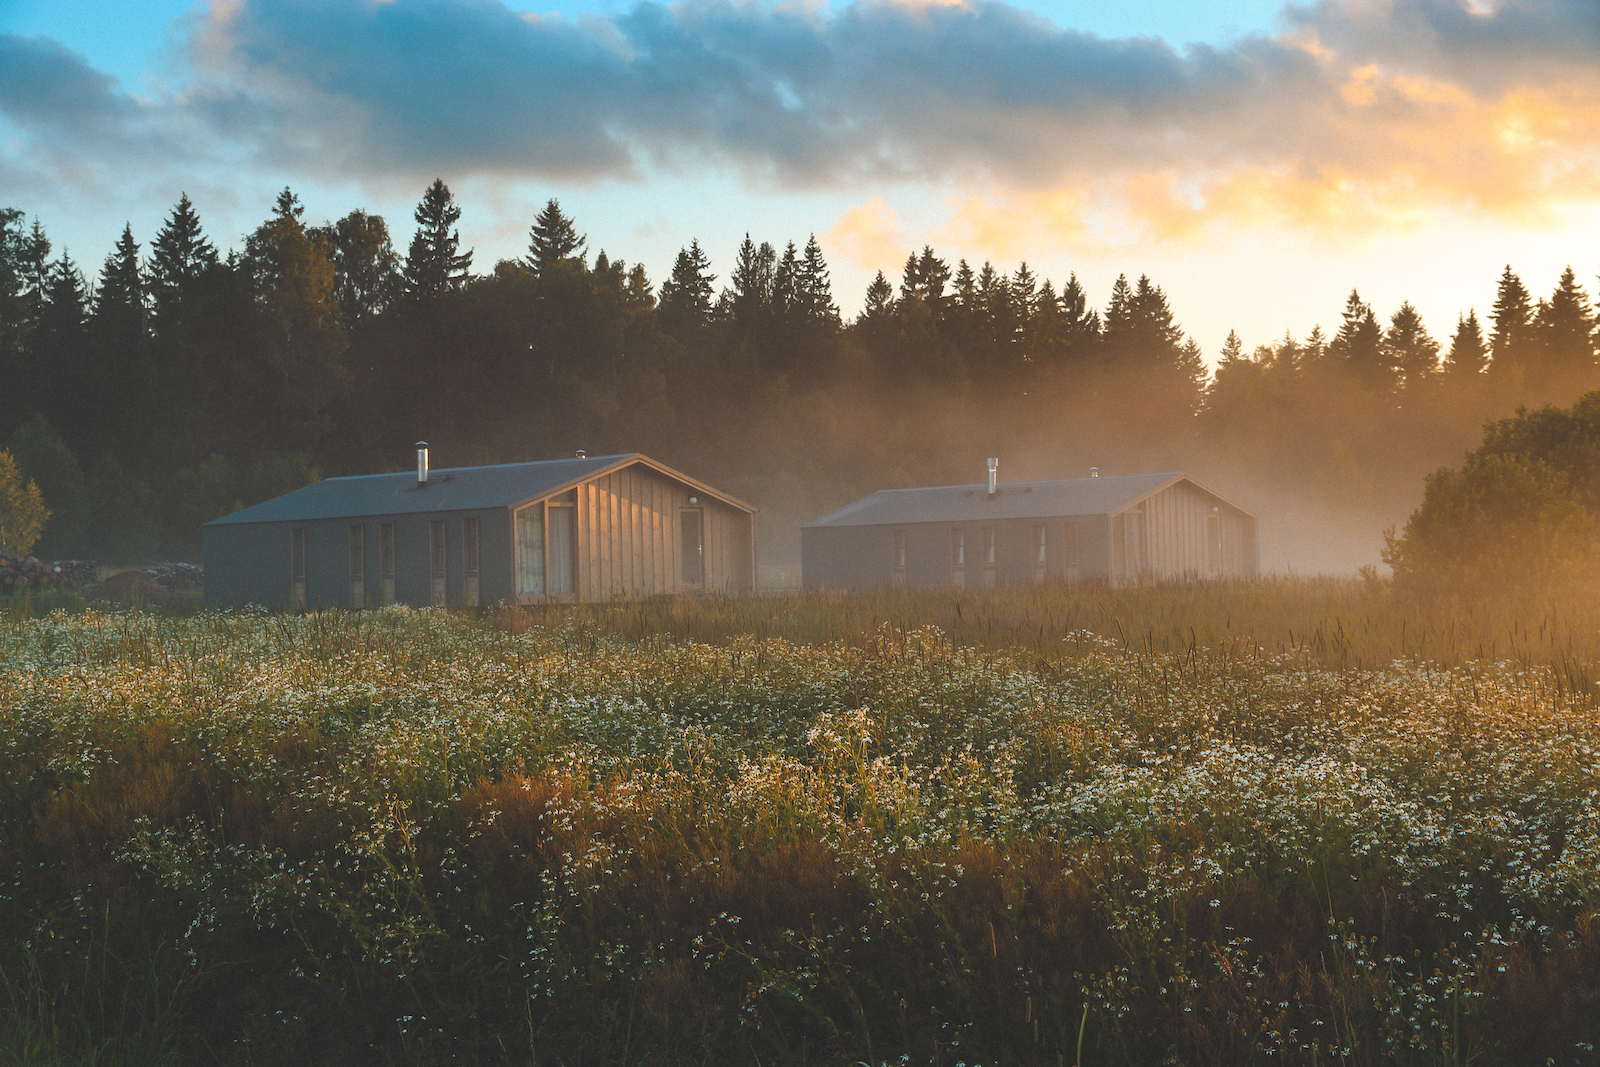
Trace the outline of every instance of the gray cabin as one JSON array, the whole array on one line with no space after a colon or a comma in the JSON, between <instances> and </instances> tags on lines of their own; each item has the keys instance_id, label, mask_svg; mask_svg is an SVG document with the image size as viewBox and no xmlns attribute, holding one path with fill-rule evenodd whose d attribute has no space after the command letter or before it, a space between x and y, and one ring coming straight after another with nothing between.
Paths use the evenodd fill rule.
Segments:
<instances>
[{"instance_id":1,"label":"gray cabin","mask_svg":"<svg viewBox=\"0 0 1600 1067\"><path fill-rule=\"evenodd\" d=\"M416 472L331 478L210 522L203 527L206 599L214 603L255 603L279 608L336 605L354 609L394 603L464 607L620 597L691 591L745 592L755 589L755 508L638 453L429 471L423 445Z\"/></svg>"},{"instance_id":2,"label":"gray cabin","mask_svg":"<svg viewBox=\"0 0 1600 1067\"><path fill-rule=\"evenodd\" d=\"M1007 483L996 482L997 461L991 459L989 484L881 490L808 524L801 529L802 581L806 587L864 588L887 585L977 587L1019 583L1094 579L1126 584L1143 580L1254 577L1259 569L1256 516L1180 472Z\"/></svg>"}]
</instances>

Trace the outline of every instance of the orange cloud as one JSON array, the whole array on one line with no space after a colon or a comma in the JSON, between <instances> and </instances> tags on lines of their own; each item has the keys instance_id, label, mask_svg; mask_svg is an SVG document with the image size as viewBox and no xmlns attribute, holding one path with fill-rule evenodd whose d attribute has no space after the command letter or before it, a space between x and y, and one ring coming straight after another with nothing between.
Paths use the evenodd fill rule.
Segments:
<instances>
[{"instance_id":1,"label":"orange cloud","mask_svg":"<svg viewBox=\"0 0 1600 1067\"><path fill-rule=\"evenodd\" d=\"M819 239L831 255L844 258L862 269L872 270L897 268L906 253L907 243L900 235L897 221L893 212L881 198L875 197L847 210Z\"/></svg>"}]
</instances>

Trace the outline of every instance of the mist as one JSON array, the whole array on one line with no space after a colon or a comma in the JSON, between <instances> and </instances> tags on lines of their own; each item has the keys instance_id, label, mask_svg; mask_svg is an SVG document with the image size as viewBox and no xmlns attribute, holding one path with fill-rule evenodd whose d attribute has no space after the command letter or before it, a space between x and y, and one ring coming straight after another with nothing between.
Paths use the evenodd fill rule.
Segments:
<instances>
[{"instance_id":1,"label":"mist","mask_svg":"<svg viewBox=\"0 0 1600 1067\"><path fill-rule=\"evenodd\" d=\"M820 245L802 235L755 237L713 256L692 243L663 274L587 246L580 225L552 201L533 224L526 258L478 265L456 235L462 208L441 181L420 202L409 241L361 210L316 225L288 189L239 249L224 255L206 235L199 209L185 198L147 240L126 231L97 270L83 270L15 209L5 212L8 293L0 442L39 485L53 514L37 552L57 558L194 558L203 522L326 476L404 469L414 440L429 440L438 467L641 451L758 506L761 584L772 589L799 586L799 526L880 488L981 482L985 456L1001 456L1001 481L1183 470L1257 515L1264 571L1340 575L1378 562L1384 527L1402 524L1421 499L1424 477L1476 445L1485 424L1525 404L1564 403L1598 384L1590 300L1570 269L1542 301L1507 267L1491 314L1425 324L1410 305L1374 310L1355 292L1308 336L1202 352L1157 282L1131 268L1107 294L1086 293L1074 277L1043 279L1023 264L955 263L926 247L893 279L878 275L854 321L842 320Z\"/></svg>"}]
</instances>

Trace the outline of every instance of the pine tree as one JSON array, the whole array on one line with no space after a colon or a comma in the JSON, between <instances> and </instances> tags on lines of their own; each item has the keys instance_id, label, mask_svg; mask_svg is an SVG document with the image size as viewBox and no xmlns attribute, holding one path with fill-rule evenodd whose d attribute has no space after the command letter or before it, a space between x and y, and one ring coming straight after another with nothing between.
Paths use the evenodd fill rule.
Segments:
<instances>
[{"instance_id":1,"label":"pine tree","mask_svg":"<svg viewBox=\"0 0 1600 1067\"><path fill-rule=\"evenodd\" d=\"M186 296L192 295L195 285L206 271L218 265L219 259L216 249L204 235L192 203L185 192L153 242L148 284L155 328L159 333L165 320L170 320L180 309Z\"/></svg>"},{"instance_id":2,"label":"pine tree","mask_svg":"<svg viewBox=\"0 0 1600 1067\"><path fill-rule=\"evenodd\" d=\"M414 301L422 302L460 291L469 276L473 252L459 253L460 237L456 225L462 212L443 180L437 178L426 191L414 214L418 227L410 245L403 273L405 294Z\"/></svg>"},{"instance_id":3,"label":"pine tree","mask_svg":"<svg viewBox=\"0 0 1600 1067\"><path fill-rule=\"evenodd\" d=\"M1227 365L1240 362L1245 359L1242 346L1242 341L1235 330L1231 330L1220 351L1220 364Z\"/></svg>"},{"instance_id":4,"label":"pine tree","mask_svg":"<svg viewBox=\"0 0 1600 1067\"><path fill-rule=\"evenodd\" d=\"M21 357L29 316L26 302L23 297L23 247L25 235L20 226L24 216L22 211L12 208L0 209L0 372ZM6 416L8 404L0 403L0 417Z\"/></svg>"},{"instance_id":5,"label":"pine tree","mask_svg":"<svg viewBox=\"0 0 1600 1067\"><path fill-rule=\"evenodd\" d=\"M149 311L145 278L141 270L139 245L132 236L131 226L126 225L112 252L106 257L96 285L89 320L90 347L85 396L70 412L62 412L56 425L75 450L86 455L118 442L138 439L137 422L151 387L147 353Z\"/></svg>"},{"instance_id":6,"label":"pine tree","mask_svg":"<svg viewBox=\"0 0 1600 1067\"><path fill-rule=\"evenodd\" d=\"M760 329L771 309L777 260L777 253L769 242L763 242L757 247L747 232L736 254L735 264L731 274L727 302L731 319L746 332Z\"/></svg>"},{"instance_id":7,"label":"pine tree","mask_svg":"<svg viewBox=\"0 0 1600 1067\"><path fill-rule=\"evenodd\" d=\"M33 220L30 230L21 242L21 269L23 285L23 297L27 307L27 322L30 329L37 327L46 303L51 271L50 253L53 247L37 217Z\"/></svg>"},{"instance_id":8,"label":"pine tree","mask_svg":"<svg viewBox=\"0 0 1600 1067\"><path fill-rule=\"evenodd\" d=\"M832 297L830 273L815 234L810 234L798 267L795 290L796 310L805 320L837 326L840 320L839 311Z\"/></svg>"},{"instance_id":9,"label":"pine tree","mask_svg":"<svg viewBox=\"0 0 1600 1067\"><path fill-rule=\"evenodd\" d=\"M36 376L32 391L51 422L70 421L84 398L89 370L88 297L85 279L64 249L61 257L52 265L37 329L32 344L35 355Z\"/></svg>"},{"instance_id":10,"label":"pine tree","mask_svg":"<svg viewBox=\"0 0 1600 1067\"><path fill-rule=\"evenodd\" d=\"M793 241L788 241L774 271L770 303L771 314L779 322L787 323L797 310L797 301L800 267L797 250Z\"/></svg>"},{"instance_id":11,"label":"pine tree","mask_svg":"<svg viewBox=\"0 0 1600 1067\"><path fill-rule=\"evenodd\" d=\"M587 237L577 233L574 220L562 213L557 199L551 198L537 217L529 232L529 253L525 262L538 276L543 276L558 264L573 259L579 266L583 265Z\"/></svg>"},{"instance_id":12,"label":"pine tree","mask_svg":"<svg viewBox=\"0 0 1600 1067\"><path fill-rule=\"evenodd\" d=\"M1587 293L1576 281L1575 273L1569 265L1562 274L1557 287L1548 301L1541 301L1534 315L1533 342L1537 356L1530 368L1529 385L1541 394L1538 398L1563 402L1595 386L1596 356L1594 342L1595 317Z\"/></svg>"},{"instance_id":13,"label":"pine tree","mask_svg":"<svg viewBox=\"0 0 1600 1067\"><path fill-rule=\"evenodd\" d=\"M716 276L710 272L710 262L695 239L688 248L680 249L668 279L662 284L658 309L663 330L682 339L703 327L710 321Z\"/></svg>"},{"instance_id":14,"label":"pine tree","mask_svg":"<svg viewBox=\"0 0 1600 1067\"><path fill-rule=\"evenodd\" d=\"M1101 336L1101 325L1098 312L1087 307L1087 295L1073 272L1062 290L1060 298L1062 313L1061 331L1066 355L1070 358L1082 359L1087 356L1098 343Z\"/></svg>"},{"instance_id":15,"label":"pine tree","mask_svg":"<svg viewBox=\"0 0 1600 1067\"><path fill-rule=\"evenodd\" d=\"M1437 370L1440 345L1427 331L1416 308L1406 300L1391 318L1391 324L1383 340L1388 365L1395 369L1404 388L1414 389L1422 385Z\"/></svg>"},{"instance_id":16,"label":"pine tree","mask_svg":"<svg viewBox=\"0 0 1600 1067\"><path fill-rule=\"evenodd\" d=\"M286 185L275 200L274 217L278 219L287 219L302 220L304 213L304 208L298 196Z\"/></svg>"},{"instance_id":17,"label":"pine tree","mask_svg":"<svg viewBox=\"0 0 1600 1067\"><path fill-rule=\"evenodd\" d=\"M1526 288L1508 264L1505 268L1497 287L1497 295L1491 316L1494 326L1490 341L1492 360L1491 369L1502 372L1509 371L1514 366L1524 365L1530 353L1533 325L1533 314L1531 298Z\"/></svg>"},{"instance_id":18,"label":"pine tree","mask_svg":"<svg viewBox=\"0 0 1600 1067\"><path fill-rule=\"evenodd\" d=\"M1370 305L1362 301L1357 290L1352 289L1343 312L1341 327L1329 346L1330 353L1342 362L1355 378L1369 388L1382 392L1394 389L1396 374L1383 345L1383 334Z\"/></svg>"},{"instance_id":19,"label":"pine tree","mask_svg":"<svg viewBox=\"0 0 1600 1067\"><path fill-rule=\"evenodd\" d=\"M866 290L863 308L857 319L857 325L880 324L886 322L892 313L894 296L893 287L887 280L884 274L880 269Z\"/></svg>"},{"instance_id":20,"label":"pine tree","mask_svg":"<svg viewBox=\"0 0 1600 1067\"><path fill-rule=\"evenodd\" d=\"M1458 318L1458 324L1444 362L1443 371L1447 378L1458 380L1475 380L1487 368L1489 349L1474 310L1469 310L1467 314Z\"/></svg>"}]
</instances>

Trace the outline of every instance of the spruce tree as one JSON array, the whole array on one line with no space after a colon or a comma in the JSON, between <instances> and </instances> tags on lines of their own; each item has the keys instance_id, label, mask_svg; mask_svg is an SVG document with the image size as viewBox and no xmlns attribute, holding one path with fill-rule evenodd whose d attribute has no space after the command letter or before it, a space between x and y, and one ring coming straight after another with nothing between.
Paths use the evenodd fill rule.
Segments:
<instances>
[{"instance_id":1,"label":"spruce tree","mask_svg":"<svg viewBox=\"0 0 1600 1067\"><path fill-rule=\"evenodd\" d=\"M1062 313L1061 331L1066 355L1070 358L1081 359L1087 356L1099 342L1101 335L1101 325L1098 312L1088 307L1086 293L1073 272L1061 291L1060 302Z\"/></svg>"},{"instance_id":2,"label":"spruce tree","mask_svg":"<svg viewBox=\"0 0 1600 1067\"><path fill-rule=\"evenodd\" d=\"M1577 281L1570 264L1564 271L1549 301L1541 301L1534 316L1533 341L1538 355L1530 368L1530 384L1542 392L1538 399L1565 402L1595 386L1596 356L1594 342L1595 317L1587 293Z\"/></svg>"},{"instance_id":3,"label":"spruce tree","mask_svg":"<svg viewBox=\"0 0 1600 1067\"><path fill-rule=\"evenodd\" d=\"M663 330L681 339L704 327L710 320L716 275L710 272L710 262L695 239L689 247L680 249L668 279L663 283L660 291L659 314Z\"/></svg>"},{"instance_id":4,"label":"spruce tree","mask_svg":"<svg viewBox=\"0 0 1600 1067\"><path fill-rule=\"evenodd\" d=\"M557 199L551 198L537 217L529 232L529 253L525 262L540 277L562 262L573 258L582 266L587 237L577 233L574 220L562 212Z\"/></svg>"},{"instance_id":5,"label":"spruce tree","mask_svg":"<svg viewBox=\"0 0 1600 1067\"><path fill-rule=\"evenodd\" d=\"M862 310L857 319L857 325L880 324L887 321L893 310L894 291L881 269L876 274L866 291Z\"/></svg>"},{"instance_id":6,"label":"spruce tree","mask_svg":"<svg viewBox=\"0 0 1600 1067\"><path fill-rule=\"evenodd\" d=\"M1491 315L1494 326L1490 341L1492 360L1491 369L1503 372L1525 363L1530 353L1533 323L1533 314L1531 298L1526 288L1508 264L1499 280L1496 299Z\"/></svg>"},{"instance_id":7,"label":"spruce tree","mask_svg":"<svg viewBox=\"0 0 1600 1067\"><path fill-rule=\"evenodd\" d=\"M115 442L139 439L139 414L150 394L151 386L148 363L149 308L146 278L141 268L139 244L134 240L130 226L126 224L112 251L105 259L96 284L89 319L89 357L85 395L70 416L64 415L56 425L73 449L86 458Z\"/></svg>"},{"instance_id":8,"label":"spruce tree","mask_svg":"<svg viewBox=\"0 0 1600 1067\"><path fill-rule=\"evenodd\" d=\"M799 314L808 320L837 326L839 322L839 311L832 297L830 273L815 234L810 234L798 267L795 291L796 308Z\"/></svg>"},{"instance_id":9,"label":"spruce tree","mask_svg":"<svg viewBox=\"0 0 1600 1067\"><path fill-rule=\"evenodd\" d=\"M1395 369L1403 386L1408 390L1418 388L1437 370L1440 345L1427 331L1416 308L1406 300L1391 318L1391 324L1384 337L1387 364Z\"/></svg>"},{"instance_id":10,"label":"spruce tree","mask_svg":"<svg viewBox=\"0 0 1600 1067\"><path fill-rule=\"evenodd\" d=\"M1370 305L1362 301L1357 290L1353 289L1347 299L1340 328L1329 346L1330 354L1341 361L1355 379L1371 389L1381 392L1393 391L1396 375L1383 343L1383 332Z\"/></svg>"},{"instance_id":11,"label":"spruce tree","mask_svg":"<svg viewBox=\"0 0 1600 1067\"><path fill-rule=\"evenodd\" d=\"M405 294L414 302L426 302L460 290L468 278L473 256L471 249L461 254L459 230L455 227L462 213L445 183L437 177L426 191L414 214L418 227L410 244L403 274Z\"/></svg>"},{"instance_id":12,"label":"spruce tree","mask_svg":"<svg viewBox=\"0 0 1600 1067\"><path fill-rule=\"evenodd\" d=\"M1489 350L1474 309L1469 309L1468 314L1458 317L1458 324L1444 362L1443 372L1450 379L1475 380L1487 368Z\"/></svg>"},{"instance_id":13,"label":"spruce tree","mask_svg":"<svg viewBox=\"0 0 1600 1067\"><path fill-rule=\"evenodd\" d=\"M192 295L196 284L206 271L218 265L219 259L216 249L203 233L199 218L187 194L183 194L153 242L148 284L155 328L159 333L165 322L178 312L187 296Z\"/></svg>"}]
</instances>

